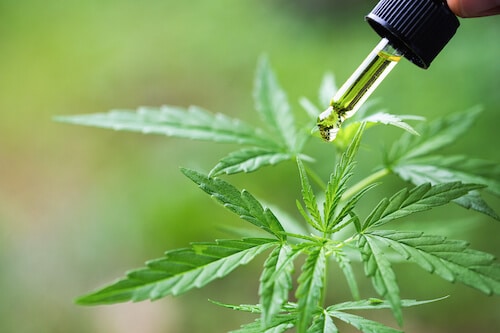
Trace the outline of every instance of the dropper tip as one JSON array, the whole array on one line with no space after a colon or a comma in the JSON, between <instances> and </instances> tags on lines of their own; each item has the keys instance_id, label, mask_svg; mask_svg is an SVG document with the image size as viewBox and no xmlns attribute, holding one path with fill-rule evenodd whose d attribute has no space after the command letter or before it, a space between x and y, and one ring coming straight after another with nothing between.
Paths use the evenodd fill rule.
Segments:
<instances>
[{"instance_id":1,"label":"dropper tip","mask_svg":"<svg viewBox=\"0 0 500 333\"><path fill-rule=\"evenodd\" d=\"M319 131L321 136L324 140L328 142L332 142L336 137L342 123L342 119L337 113L331 105L327 109L318 116L317 127Z\"/></svg>"}]
</instances>

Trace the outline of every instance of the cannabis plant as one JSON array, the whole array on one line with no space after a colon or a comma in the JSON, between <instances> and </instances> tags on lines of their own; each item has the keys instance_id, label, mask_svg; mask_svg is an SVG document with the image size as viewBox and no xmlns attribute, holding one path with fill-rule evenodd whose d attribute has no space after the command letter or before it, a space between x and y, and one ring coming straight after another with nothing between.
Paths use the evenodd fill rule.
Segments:
<instances>
[{"instance_id":1,"label":"cannabis plant","mask_svg":"<svg viewBox=\"0 0 500 333\"><path fill-rule=\"evenodd\" d=\"M254 91L255 107L264 127L256 127L240 120L192 106L186 109L179 107L141 108L136 111L112 111L108 113L59 117L60 121L83 125L242 145L240 149L221 158L208 175L195 170L181 169L182 173L223 206L242 220L259 228L262 236L220 240L192 244L188 247L167 251L163 257L147 261L145 267L133 270L114 283L77 299L77 304L90 305L156 300L171 295L179 295L223 277L261 255L266 256L260 276L259 304L233 305L213 302L224 307L256 314L256 320L233 331L240 333L263 332L284 332L293 328L299 333L338 332L337 323L342 320L363 332L398 332L398 330L352 313L352 310L389 309L401 327L403 320L402 308L432 302L402 299L393 265L402 262L410 262L450 282L459 282L489 295L500 293L500 266L491 254L469 249L467 242L418 231L398 231L398 225L407 221L407 217L451 202L499 220L498 214L481 198L481 190L500 196L500 170L497 163L461 156L443 156L435 154L438 150L451 144L468 130L480 113L477 108L428 122L416 116L398 116L382 112L368 112L366 107L344 124L335 141L326 147L337 153L336 165L332 165L330 177L324 181L314 170L314 160L304 152L306 142L315 136L313 130L320 108L305 98L300 100L309 121L299 129L286 97L266 59L262 57L257 69ZM226 180L227 175L253 172L260 168L288 161L296 164L301 187L301 198L295 202L304 222L298 226L286 218L280 219L250 192L238 189ZM403 129L403 135L384 152L381 165L355 185L350 182L355 171L357 154L365 131L378 124L393 125ZM359 214L359 207L365 194L377 186L382 178L389 174L397 175L407 182L407 186L390 196L383 198L366 214ZM331 279L327 267L335 263L345 276L352 296L352 301L326 305L325 290ZM372 283L378 298L361 295L352 265L355 261L362 262L364 273ZM322 109L336 90L332 75L326 75L320 88L319 101ZM418 126L410 126L405 120L418 120Z\"/></svg>"}]
</instances>

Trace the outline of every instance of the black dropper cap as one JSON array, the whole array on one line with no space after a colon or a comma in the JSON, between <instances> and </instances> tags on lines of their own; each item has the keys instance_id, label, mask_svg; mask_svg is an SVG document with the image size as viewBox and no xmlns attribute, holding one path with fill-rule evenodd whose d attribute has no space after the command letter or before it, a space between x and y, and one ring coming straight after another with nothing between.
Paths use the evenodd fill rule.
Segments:
<instances>
[{"instance_id":1,"label":"black dropper cap","mask_svg":"<svg viewBox=\"0 0 500 333\"><path fill-rule=\"evenodd\" d=\"M388 39L392 46L399 50L407 58L415 64L425 69L428 68L433 60L453 36L459 26L459 22L456 16L450 10L445 1L441 0L381 0L371 12L366 16L366 20L381 37Z\"/></svg>"}]
</instances>

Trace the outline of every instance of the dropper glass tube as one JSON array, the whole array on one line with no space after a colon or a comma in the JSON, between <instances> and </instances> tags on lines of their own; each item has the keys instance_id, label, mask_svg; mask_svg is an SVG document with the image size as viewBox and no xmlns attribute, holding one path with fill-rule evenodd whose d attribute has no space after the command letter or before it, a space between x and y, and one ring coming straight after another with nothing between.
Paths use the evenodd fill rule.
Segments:
<instances>
[{"instance_id":1,"label":"dropper glass tube","mask_svg":"<svg viewBox=\"0 0 500 333\"><path fill-rule=\"evenodd\" d=\"M399 61L402 57L402 53L395 49L386 38L383 38L352 75L337 92L332 99L329 108L319 115L317 125L320 133L323 139L330 142L334 140L343 122L354 115L372 93Z\"/></svg>"}]
</instances>

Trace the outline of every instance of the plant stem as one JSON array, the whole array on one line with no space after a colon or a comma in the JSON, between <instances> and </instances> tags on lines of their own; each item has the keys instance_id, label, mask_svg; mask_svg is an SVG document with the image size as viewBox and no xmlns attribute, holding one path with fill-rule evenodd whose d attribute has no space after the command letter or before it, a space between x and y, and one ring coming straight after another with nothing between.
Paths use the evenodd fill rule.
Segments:
<instances>
[{"instance_id":1,"label":"plant stem","mask_svg":"<svg viewBox=\"0 0 500 333\"><path fill-rule=\"evenodd\" d=\"M382 169L368 176L357 183L351 187L346 191L342 197L342 200L347 200L361 190L362 188L375 182L379 179L389 174L391 169L385 168Z\"/></svg>"}]
</instances>

